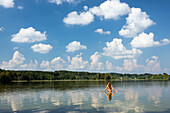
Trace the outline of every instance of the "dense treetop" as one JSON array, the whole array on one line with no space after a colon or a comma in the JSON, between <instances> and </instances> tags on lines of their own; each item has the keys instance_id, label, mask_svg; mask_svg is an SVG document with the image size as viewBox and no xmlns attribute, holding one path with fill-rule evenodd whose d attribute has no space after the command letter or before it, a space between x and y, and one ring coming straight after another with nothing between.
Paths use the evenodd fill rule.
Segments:
<instances>
[{"instance_id":1,"label":"dense treetop","mask_svg":"<svg viewBox=\"0 0 170 113\"><path fill-rule=\"evenodd\" d=\"M4 70L0 69L0 81L5 82L7 82L13 80L136 80L140 79L144 80L170 80L170 75L166 74L167 73L159 74L151 74L147 73L143 74L132 74L110 73L101 73L83 72L69 71L63 70L51 72L45 71L22 71Z\"/></svg>"}]
</instances>

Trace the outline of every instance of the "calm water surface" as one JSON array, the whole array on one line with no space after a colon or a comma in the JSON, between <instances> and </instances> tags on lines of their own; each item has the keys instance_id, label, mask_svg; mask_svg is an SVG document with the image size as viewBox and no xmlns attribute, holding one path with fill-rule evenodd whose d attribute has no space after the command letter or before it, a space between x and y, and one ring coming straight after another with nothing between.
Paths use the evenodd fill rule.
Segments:
<instances>
[{"instance_id":1,"label":"calm water surface","mask_svg":"<svg viewBox=\"0 0 170 113\"><path fill-rule=\"evenodd\" d=\"M101 92L106 86L108 82L86 81L56 81L54 82L24 82L5 84L0 83L0 112L21 112L25 113L36 112L48 113L46 112L65 113L77 113L81 112L86 113L88 112L93 113L100 113L106 112L113 113L132 113L136 112L155 113L170 113L170 81L126 81L112 82L112 84L118 91L118 93L109 94L107 93Z\"/></svg>"}]
</instances>

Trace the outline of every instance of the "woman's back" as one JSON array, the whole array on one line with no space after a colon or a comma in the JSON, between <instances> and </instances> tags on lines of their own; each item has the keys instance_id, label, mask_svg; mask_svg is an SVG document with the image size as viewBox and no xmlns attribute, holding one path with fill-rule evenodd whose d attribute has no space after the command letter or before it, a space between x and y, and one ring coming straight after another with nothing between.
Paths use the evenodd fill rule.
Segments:
<instances>
[{"instance_id":1,"label":"woman's back","mask_svg":"<svg viewBox=\"0 0 170 113\"><path fill-rule=\"evenodd\" d=\"M110 82L109 81L107 86L108 88L108 92L112 92L112 86Z\"/></svg>"},{"instance_id":2,"label":"woman's back","mask_svg":"<svg viewBox=\"0 0 170 113\"><path fill-rule=\"evenodd\" d=\"M112 92L112 88L115 92L119 92L118 91L114 89L110 82L108 82L107 87L102 91L105 91L108 87L108 92Z\"/></svg>"}]
</instances>

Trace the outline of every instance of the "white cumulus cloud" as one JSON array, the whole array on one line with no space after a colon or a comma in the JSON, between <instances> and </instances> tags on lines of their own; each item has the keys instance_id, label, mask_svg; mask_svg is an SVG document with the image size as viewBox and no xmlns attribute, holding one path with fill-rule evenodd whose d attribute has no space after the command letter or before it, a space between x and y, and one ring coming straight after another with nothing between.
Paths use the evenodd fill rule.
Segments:
<instances>
[{"instance_id":1,"label":"white cumulus cloud","mask_svg":"<svg viewBox=\"0 0 170 113\"><path fill-rule=\"evenodd\" d=\"M129 13L128 17L126 19L126 25L124 25L122 29L119 31L119 35L123 36L127 38L135 37L137 34L142 32L150 26L154 24L154 23L149 17L146 12L142 12L140 8L131 8L131 13Z\"/></svg>"},{"instance_id":2,"label":"white cumulus cloud","mask_svg":"<svg viewBox=\"0 0 170 113\"><path fill-rule=\"evenodd\" d=\"M69 52L73 52L83 49L87 49L87 47L83 45L80 44L80 42L74 41L70 43L66 46L66 48L67 50L65 51Z\"/></svg>"},{"instance_id":3,"label":"white cumulus cloud","mask_svg":"<svg viewBox=\"0 0 170 113\"><path fill-rule=\"evenodd\" d=\"M133 72L148 73L154 73L161 72L161 68L160 63L158 60L158 56L152 56L150 59L146 59L145 63L142 65L143 64L138 64L137 61L137 59L124 59L123 65L119 67L120 66L116 66L112 65L112 63L108 61L106 61L106 65L105 65L107 70L111 71L126 72Z\"/></svg>"},{"instance_id":4,"label":"white cumulus cloud","mask_svg":"<svg viewBox=\"0 0 170 113\"><path fill-rule=\"evenodd\" d=\"M50 3L54 3L58 5L62 4L63 2L72 3L77 3L81 1L79 0L49 0Z\"/></svg>"},{"instance_id":5,"label":"white cumulus cloud","mask_svg":"<svg viewBox=\"0 0 170 113\"><path fill-rule=\"evenodd\" d=\"M24 64L20 65L20 68L23 69L29 70L33 70L37 69L38 65L37 59L36 61L35 59L33 63L32 59L29 64Z\"/></svg>"},{"instance_id":6,"label":"white cumulus cloud","mask_svg":"<svg viewBox=\"0 0 170 113\"><path fill-rule=\"evenodd\" d=\"M70 13L67 15L68 16L64 18L63 21L65 24L72 25L87 25L95 20L94 19L93 13L92 15L89 11L83 12L82 11L79 15L77 12L78 11L74 11Z\"/></svg>"},{"instance_id":7,"label":"white cumulus cloud","mask_svg":"<svg viewBox=\"0 0 170 113\"><path fill-rule=\"evenodd\" d=\"M121 3L120 0L108 0L106 1L99 5L101 6L95 6L91 8L88 8L88 6L84 6L84 11L83 11L79 13L76 11L70 12L63 20L64 23L70 25L87 25L94 21L94 15L100 16L101 18L104 17L106 19L114 19L116 20L120 18L120 16L126 15L127 14L131 11L129 5L125 3ZM55 1L57 0L53 0L51 1ZM58 4L60 3L62 2L58 2Z\"/></svg>"},{"instance_id":8,"label":"white cumulus cloud","mask_svg":"<svg viewBox=\"0 0 170 113\"><path fill-rule=\"evenodd\" d=\"M51 66L56 69L62 69L64 66L65 61L60 57L55 57L51 62Z\"/></svg>"},{"instance_id":9,"label":"white cumulus cloud","mask_svg":"<svg viewBox=\"0 0 170 113\"><path fill-rule=\"evenodd\" d=\"M32 48L34 52L43 53L49 53L50 49L51 51L53 47L51 45L47 44L48 45L40 43L38 44L34 44L36 45L31 46L31 50Z\"/></svg>"},{"instance_id":10,"label":"white cumulus cloud","mask_svg":"<svg viewBox=\"0 0 170 113\"><path fill-rule=\"evenodd\" d=\"M112 19L116 20L120 18L120 16L122 16L128 14L130 12L130 8L128 4L124 3L121 3L120 0L108 0L106 1L101 4L99 5L101 6L94 6L94 7L89 9L89 11L98 16L103 17L105 18L103 19Z\"/></svg>"},{"instance_id":11,"label":"white cumulus cloud","mask_svg":"<svg viewBox=\"0 0 170 113\"><path fill-rule=\"evenodd\" d=\"M49 70L50 69L51 70L50 66L50 62L48 61L43 60L41 64L40 65L41 68L46 68L44 69Z\"/></svg>"},{"instance_id":12,"label":"white cumulus cloud","mask_svg":"<svg viewBox=\"0 0 170 113\"><path fill-rule=\"evenodd\" d=\"M122 43L122 39L120 39L114 38L112 42L106 42L106 47L103 48L104 52L103 51L103 55L111 57L114 59L118 59L129 58L134 58L143 53L142 52L142 51L138 49L134 48L130 49L132 50L127 50Z\"/></svg>"},{"instance_id":13,"label":"white cumulus cloud","mask_svg":"<svg viewBox=\"0 0 170 113\"><path fill-rule=\"evenodd\" d=\"M18 52L20 51L15 51L11 60L8 61L10 62L7 62L3 61L1 65L1 68L5 69L8 68L15 68L21 65L21 63L22 65L25 59L24 55L20 53Z\"/></svg>"},{"instance_id":14,"label":"white cumulus cloud","mask_svg":"<svg viewBox=\"0 0 170 113\"><path fill-rule=\"evenodd\" d=\"M137 64L137 59L124 59L123 66L114 66L111 62L107 61L106 60L106 65L105 65L107 70L112 71L114 71L123 72L121 71L126 72L139 72L143 71L144 65L141 65Z\"/></svg>"},{"instance_id":15,"label":"white cumulus cloud","mask_svg":"<svg viewBox=\"0 0 170 113\"><path fill-rule=\"evenodd\" d=\"M161 43L161 45L165 45L170 43L170 40L168 39L164 39L160 41Z\"/></svg>"},{"instance_id":16,"label":"white cumulus cloud","mask_svg":"<svg viewBox=\"0 0 170 113\"><path fill-rule=\"evenodd\" d=\"M5 69L19 69L17 70L24 69L36 69L38 66L38 62L36 60L33 62L32 63L32 59L29 64L24 64L25 59L24 55L19 52L20 51L15 51L13 55L12 59L6 62L7 61L3 61L0 65L0 68Z\"/></svg>"},{"instance_id":17,"label":"white cumulus cloud","mask_svg":"<svg viewBox=\"0 0 170 113\"><path fill-rule=\"evenodd\" d=\"M63 69L65 65L66 61L65 63L65 59L64 61L61 57L55 57L54 59L49 62L50 61L45 61L44 59L40 65L40 67L45 69L46 70L52 70Z\"/></svg>"},{"instance_id":18,"label":"white cumulus cloud","mask_svg":"<svg viewBox=\"0 0 170 113\"><path fill-rule=\"evenodd\" d=\"M160 62L158 61L158 57L157 56L153 56L152 55L151 60L147 59L146 62L147 63L145 67L144 66L144 71L147 72L160 72L161 71Z\"/></svg>"},{"instance_id":19,"label":"white cumulus cloud","mask_svg":"<svg viewBox=\"0 0 170 113\"><path fill-rule=\"evenodd\" d=\"M40 31L36 31L34 28L30 27L25 29L23 28L21 28L19 32L20 33L14 34L13 33L12 37L11 41L13 42L22 43L32 43L37 41L38 42L48 39L46 37L46 32L42 33Z\"/></svg>"},{"instance_id":20,"label":"white cumulus cloud","mask_svg":"<svg viewBox=\"0 0 170 113\"><path fill-rule=\"evenodd\" d=\"M108 35L112 32L108 31L103 31L103 29L97 29L93 32L96 32L100 34L108 34Z\"/></svg>"},{"instance_id":21,"label":"white cumulus cloud","mask_svg":"<svg viewBox=\"0 0 170 113\"><path fill-rule=\"evenodd\" d=\"M83 69L87 68L88 64L88 61L84 61L82 57L81 58L82 53L79 54L74 57L73 56L71 60L70 58L70 64L68 65L68 69Z\"/></svg>"},{"instance_id":22,"label":"white cumulus cloud","mask_svg":"<svg viewBox=\"0 0 170 113\"><path fill-rule=\"evenodd\" d=\"M4 27L0 27L0 31L3 31L4 29Z\"/></svg>"},{"instance_id":23,"label":"white cumulus cloud","mask_svg":"<svg viewBox=\"0 0 170 113\"><path fill-rule=\"evenodd\" d=\"M14 47L13 50L15 50L19 49L19 47Z\"/></svg>"},{"instance_id":24,"label":"white cumulus cloud","mask_svg":"<svg viewBox=\"0 0 170 113\"><path fill-rule=\"evenodd\" d=\"M170 68L164 68L163 70L165 71L163 72L167 72L165 73L170 72Z\"/></svg>"},{"instance_id":25,"label":"white cumulus cloud","mask_svg":"<svg viewBox=\"0 0 170 113\"><path fill-rule=\"evenodd\" d=\"M118 71L119 72L123 70L123 68L118 66L114 66L111 62L107 61L106 62L106 66L105 64L106 70L111 71Z\"/></svg>"},{"instance_id":26,"label":"white cumulus cloud","mask_svg":"<svg viewBox=\"0 0 170 113\"><path fill-rule=\"evenodd\" d=\"M157 46L165 45L169 43L170 43L170 41L168 39L164 39L160 41L162 42L156 41L154 41L154 34L152 33L147 34L143 32L144 33L139 34L139 36L134 37L130 44L131 44L132 47L137 48L143 48Z\"/></svg>"},{"instance_id":27,"label":"white cumulus cloud","mask_svg":"<svg viewBox=\"0 0 170 113\"><path fill-rule=\"evenodd\" d=\"M149 59L145 59L147 60L142 64L138 64L137 61L137 59L124 59L123 64L123 65L119 67L120 66L114 66L111 62L107 61L106 60L106 64L105 66L107 70L112 71L125 72L123 73L129 72L133 72L148 73L156 73L161 72L162 69L161 68L159 60L158 61L159 57L157 56L153 56ZM164 67L164 72L166 69L166 72L168 72L168 68L165 69Z\"/></svg>"},{"instance_id":28,"label":"white cumulus cloud","mask_svg":"<svg viewBox=\"0 0 170 113\"><path fill-rule=\"evenodd\" d=\"M15 3L14 4L14 0L0 0L0 6L3 6L5 8L13 8Z\"/></svg>"},{"instance_id":29,"label":"white cumulus cloud","mask_svg":"<svg viewBox=\"0 0 170 113\"><path fill-rule=\"evenodd\" d=\"M90 68L89 66L90 70L104 70L104 66L102 62L100 62L101 57L102 57L100 53L96 52L92 55L91 54L90 61L91 59Z\"/></svg>"},{"instance_id":30,"label":"white cumulus cloud","mask_svg":"<svg viewBox=\"0 0 170 113\"><path fill-rule=\"evenodd\" d=\"M19 5L18 8L18 9L22 10L24 7Z\"/></svg>"},{"instance_id":31,"label":"white cumulus cloud","mask_svg":"<svg viewBox=\"0 0 170 113\"><path fill-rule=\"evenodd\" d=\"M137 63L137 59L124 59L123 68L125 71L131 71L129 72L133 71L138 72L136 71L141 71L142 70L144 66L142 65L138 65Z\"/></svg>"},{"instance_id":32,"label":"white cumulus cloud","mask_svg":"<svg viewBox=\"0 0 170 113\"><path fill-rule=\"evenodd\" d=\"M111 62L107 61L106 62L106 69L112 71L113 70L113 66Z\"/></svg>"},{"instance_id":33,"label":"white cumulus cloud","mask_svg":"<svg viewBox=\"0 0 170 113\"><path fill-rule=\"evenodd\" d=\"M83 7L86 12L88 10L88 6L85 6Z\"/></svg>"}]
</instances>

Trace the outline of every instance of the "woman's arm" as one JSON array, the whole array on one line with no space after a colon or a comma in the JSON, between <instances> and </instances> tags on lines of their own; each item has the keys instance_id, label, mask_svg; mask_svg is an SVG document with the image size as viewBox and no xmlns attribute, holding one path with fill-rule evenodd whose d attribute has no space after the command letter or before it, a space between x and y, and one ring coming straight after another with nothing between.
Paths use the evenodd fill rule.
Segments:
<instances>
[{"instance_id":1,"label":"woman's arm","mask_svg":"<svg viewBox=\"0 0 170 113\"><path fill-rule=\"evenodd\" d=\"M117 90L113 88L113 85L112 88L115 92L119 92Z\"/></svg>"},{"instance_id":2,"label":"woman's arm","mask_svg":"<svg viewBox=\"0 0 170 113\"><path fill-rule=\"evenodd\" d=\"M107 85L106 87L103 91L103 92L107 89Z\"/></svg>"}]
</instances>

